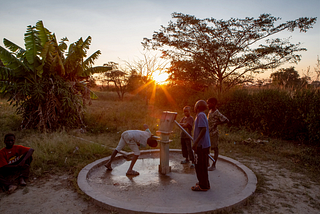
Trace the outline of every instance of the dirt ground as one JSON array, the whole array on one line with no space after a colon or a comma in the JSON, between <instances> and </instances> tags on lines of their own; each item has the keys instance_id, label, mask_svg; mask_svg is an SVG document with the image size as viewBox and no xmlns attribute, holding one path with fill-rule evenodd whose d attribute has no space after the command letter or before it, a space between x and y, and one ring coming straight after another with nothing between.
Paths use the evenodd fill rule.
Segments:
<instances>
[{"instance_id":1,"label":"dirt ground","mask_svg":"<svg viewBox=\"0 0 320 214\"><path fill-rule=\"evenodd\" d=\"M281 164L274 162L257 162L253 160L244 159L238 161L242 162L255 172L260 182L258 190L251 199L249 199L247 205L235 208L231 213L302 213L320 213L320 182L313 182L304 175L300 173L292 172L284 168ZM13 194L8 195L3 192L0 193L0 214L16 214L21 213L38 214L42 213L51 214L62 214L66 213L75 214L91 214L114 213L97 206L91 201L82 196L76 192L72 182L73 178L68 175L53 175L45 178L37 179L31 178L26 187L19 187Z\"/></svg>"}]
</instances>

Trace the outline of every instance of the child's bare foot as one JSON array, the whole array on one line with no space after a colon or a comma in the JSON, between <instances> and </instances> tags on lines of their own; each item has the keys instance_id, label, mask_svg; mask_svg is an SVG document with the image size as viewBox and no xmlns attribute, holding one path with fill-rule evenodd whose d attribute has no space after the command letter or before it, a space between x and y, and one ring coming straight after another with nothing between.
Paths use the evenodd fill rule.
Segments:
<instances>
[{"instance_id":1,"label":"child's bare foot","mask_svg":"<svg viewBox=\"0 0 320 214\"><path fill-rule=\"evenodd\" d=\"M17 186L15 185L10 185L7 192L9 194L13 193L17 188Z\"/></svg>"},{"instance_id":2,"label":"child's bare foot","mask_svg":"<svg viewBox=\"0 0 320 214\"><path fill-rule=\"evenodd\" d=\"M189 160L185 159L186 160L181 161L181 164L185 164L189 163Z\"/></svg>"},{"instance_id":3,"label":"child's bare foot","mask_svg":"<svg viewBox=\"0 0 320 214\"><path fill-rule=\"evenodd\" d=\"M207 171L213 171L217 168L213 165L207 169L209 170Z\"/></svg>"},{"instance_id":4,"label":"child's bare foot","mask_svg":"<svg viewBox=\"0 0 320 214\"><path fill-rule=\"evenodd\" d=\"M132 171L127 171L126 175L136 176L139 175L139 172L138 172L134 170L130 170Z\"/></svg>"},{"instance_id":5,"label":"child's bare foot","mask_svg":"<svg viewBox=\"0 0 320 214\"><path fill-rule=\"evenodd\" d=\"M23 177L20 177L19 184L22 186L26 186L26 183Z\"/></svg>"},{"instance_id":6,"label":"child's bare foot","mask_svg":"<svg viewBox=\"0 0 320 214\"><path fill-rule=\"evenodd\" d=\"M110 170L112 170L111 164L109 162L104 165L107 169L108 170L112 171Z\"/></svg>"}]
</instances>

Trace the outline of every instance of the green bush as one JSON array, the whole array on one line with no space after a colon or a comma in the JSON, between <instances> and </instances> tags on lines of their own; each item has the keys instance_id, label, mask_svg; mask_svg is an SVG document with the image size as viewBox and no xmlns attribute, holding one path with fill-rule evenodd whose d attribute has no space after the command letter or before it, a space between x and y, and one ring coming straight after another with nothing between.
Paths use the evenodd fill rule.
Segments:
<instances>
[{"instance_id":1,"label":"green bush","mask_svg":"<svg viewBox=\"0 0 320 214\"><path fill-rule=\"evenodd\" d=\"M312 144L319 144L320 135L319 131L320 125L320 103L319 105L320 98L319 91L313 90L289 91L272 89L268 89L253 91L244 89L234 91L229 97L227 102L219 108L231 121L231 126L245 127L252 131L258 131L266 135L289 140L297 140L311 143Z\"/></svg>"}]
</instances>

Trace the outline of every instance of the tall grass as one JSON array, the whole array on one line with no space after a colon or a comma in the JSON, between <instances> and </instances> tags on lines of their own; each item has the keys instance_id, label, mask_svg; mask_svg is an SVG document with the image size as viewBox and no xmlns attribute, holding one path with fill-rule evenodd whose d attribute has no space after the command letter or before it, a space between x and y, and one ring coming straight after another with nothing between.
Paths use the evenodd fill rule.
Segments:
<instances>
[{"instance_id":1,"label":"tall grass","mask_svg":"<svg viewBox=\"0 0 320 214\"><path fill-rule=\"evenodd\" d=\"M18 130L21 122L22 118L16 114L15 113L16 109L9 105L9 103L4 99L0 99L0 130L3 132L8 132L14 130Z\"/></svg>"},{"instance_id":2,"label":"tall grass","mask_svg":"<svg viewBox=\"0 0 320 214\"><path fill-rule=\"evenodd\" d=\"M116 132L122 132L129 129L142 129L144 124L148 124L150 127L150 129L156 129L157 118L158 118L162 111L156 108L156 110L153 105L146 106L145 101L138 96L128 96L122 101L115 99L110 99L109 96L113 97L115 93L113 92L96 92L100 99L94 100L92 105L87 108L87 113L85 116L85 122L87 125L87 130L93 133Z\"/></svg>"}]
</instances>

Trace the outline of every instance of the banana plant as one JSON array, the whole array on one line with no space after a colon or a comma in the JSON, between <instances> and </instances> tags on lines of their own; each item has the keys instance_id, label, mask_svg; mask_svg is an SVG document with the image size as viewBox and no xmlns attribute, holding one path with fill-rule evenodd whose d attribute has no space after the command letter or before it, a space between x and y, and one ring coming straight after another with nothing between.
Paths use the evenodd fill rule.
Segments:
<instances>
[{"instance_id":1,"label":"banana plant","mask_svg":"<svg viewBox=\"0 0 320 214\"><path fill-rule=\"evenodd\" d=\"M0 59L4 65L0 67L0 93L9 97L8 101L13 105L17 107L17 113L22 115L23 119L22 123L22 127L27 128L38 128L42 130L52 130L61 128L61 126L70 127L74 127L80 125L85 126L82 119L86 101L98 97L86 86L86 80L91 74L112 69L108 67L93 67L94 62L101 53L99 50L86 59L91 40L90 36L84 41L80 39L68 47L66 43L68 40L65 36L58 44L55 34L45 28L42 21L38 21L35 26L28 26L24 37L25 49L4 38L3 42L6 48L0 47Z\"/></svg>"}]
</instances>

